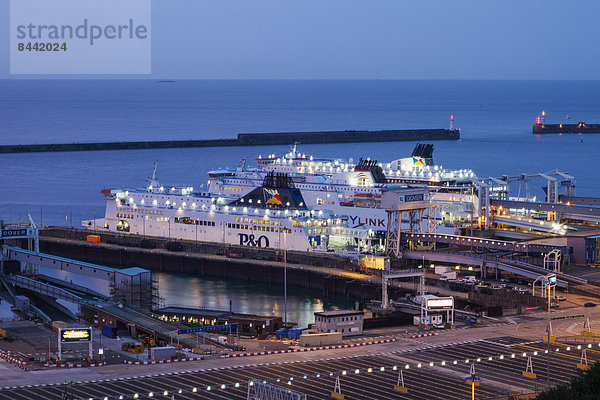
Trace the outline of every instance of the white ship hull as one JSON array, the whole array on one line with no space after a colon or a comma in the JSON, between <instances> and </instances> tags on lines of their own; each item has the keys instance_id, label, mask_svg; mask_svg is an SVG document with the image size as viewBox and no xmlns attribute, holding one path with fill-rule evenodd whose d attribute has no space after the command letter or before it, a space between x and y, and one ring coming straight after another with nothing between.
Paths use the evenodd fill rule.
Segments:
<instances>
[{"instance_id":1,"label":"white ship hull","mask_svg":"<svg viewBox=\"0 0 600 400\"><path fill-rule=\"evenodd\" d=\"M219 243L251 247L282 249L305 251L313 249L302 227L293 227L291 221L285 218L273 218L255 215L229 214L219 211L186 210L178 209L160 209L141 207L117 206L115 201L109 199L105 218L83 222L84 227L109 232L158 237L176 240L186 240ZM174 221L189 221L184 223Z\"/></svg>"}]
</instances>

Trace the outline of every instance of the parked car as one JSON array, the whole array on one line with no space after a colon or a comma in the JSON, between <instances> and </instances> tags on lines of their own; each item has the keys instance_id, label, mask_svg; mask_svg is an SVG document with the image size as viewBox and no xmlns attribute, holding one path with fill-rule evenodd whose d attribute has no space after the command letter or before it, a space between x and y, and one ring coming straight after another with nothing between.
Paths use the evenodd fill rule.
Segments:
<instances>
[{"instance_id":1,"label":"parked car","mask_svg":"<svg viewBox=\"0 0 600 400\"><path fill-rule=\"evenodd\" d=\"M584 305L584 307L596 307L596 304L592 302L586 302Z\"/></svg>"},{"instance_id":2,"label":"parked car","mask_svg":"<svg viewBox=\"0 0 600 400\"><path fill-rule=\"evenodd\" d=\"M566 299L566 297L560 295L556 295L555 297L554 295L554 299L560 301L565 301Z\"/></svg>"}]
</instances>

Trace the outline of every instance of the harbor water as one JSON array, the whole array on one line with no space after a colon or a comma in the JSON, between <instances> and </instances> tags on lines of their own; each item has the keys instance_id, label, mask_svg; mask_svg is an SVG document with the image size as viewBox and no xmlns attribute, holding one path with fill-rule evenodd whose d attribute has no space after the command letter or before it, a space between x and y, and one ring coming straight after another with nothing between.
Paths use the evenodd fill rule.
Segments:
<instances>
[{"instance_id":1,"label":"harbor water","mask_svg":"<svg viewBox=\"0 0 600 400\"><path fill-rule=\"evenodd\" d=\"M455 127L461 129L460 141L435 141L435 162L451 169L470 168L480 177L537 173L557 169L574 175L577 182L576 194L582 196L600 196L600 186L595 165L600 144L600 135L532 135L531 129L537 115L545 109L548 123L600 122L600 82L570 81L180 81L165 83L149 80L0 80L0 144L15 144L232 138L241 132L434 128L448 128L450 115L454 115ZM99 190L114 187L143 186L155 160L159 161L158 177L162 185L183 184L199 188L206 183L208 170L237 165L246 156L250 166L258 155L287 152L288 146L262 146L256 147L200 148L24 154L0 154L0 220L24 219L28 213L40 224L80 226L81 220L104 216L105 204ZM169 304L202 305L208 308L228 309L231 299L237 312L262 313L282 312L280 287L254 287L252 282L214 281L187 276L160 275L161 294ZM408 156L415 142L300 145L299 151L317 156L352 158L368 157L384 162ZM302 291L289 300L290 318L303 324L313 312L345 304ZM542 179L530 181L530 189L542 199Z\"/></svg>"},{"instance_id":2,"label":"harbor water","mask_svg":"<svg viewBox=\"0 0 600 400\"><path fill-rule=\"evenodd\" d=\"M284 311L284 299L282 286L242 280L224 280L219 278L203 277L185 274L163 273L157 273L159 285L159 295L165 299L165 305L179 305L187 307L202 307L213 310L229 310L231 300L232 311L237 313L256 314L266 316L274 315L283 317ZM341 309L357 306L352 300L346 301L343 297L337 296L323 297L320 291L294 287L288 287L287 308L288 321L297 323L299 327L305 327L309 324L314 322L314 312L319 312L324 310Z\"/></svg>"}]
</instances>

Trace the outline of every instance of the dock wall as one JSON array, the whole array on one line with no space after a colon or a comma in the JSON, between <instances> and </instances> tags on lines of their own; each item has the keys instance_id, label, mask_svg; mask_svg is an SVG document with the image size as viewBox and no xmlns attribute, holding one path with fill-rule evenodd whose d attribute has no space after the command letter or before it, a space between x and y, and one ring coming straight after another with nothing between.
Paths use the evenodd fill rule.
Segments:
<instances>
[{"instance_id":1,"label":"dock wall","mask_svg":"<svg viewBox=\"0 0 600 400\"><path fill-rule=\"evenodd\" d=\"M40 251L92 263L114 267L139 267L155 271L216 277L226 279L238 279L282 286L284 263L277 259L282 256L279 252L263 249L232 248L236 253L245 251L244 258L232 258L222 255L230 248L223 245L197 242L181 242L184 246L183 251L173 252L162 249L143 249L135 246L133 241L142 239L132 236L124 237L102 234L102 242L98 244L85 242L85 236L89 231L74 229L57 228L43 231L40 237ZM381 280L367 275L360 275L354 272L358 267L346 259L329 254L298 253L288 252L287 279L288 285L319 291L324 296L343 296L350 301L364 301L381 298ZM390 298L401 297L406 292L401 289L389 288ZM121 244L109 243L124 240ZM159 248L162 243L156 243Z\"/></svg>"},{"instance_id":2,"label":"dock wall","mask_svg":"<svg viewBox=\"0 0 600 400\"><path fill-rule=\"evenodd\" d=\"M25 145L0 145L0 153L62 152L73 151L95 151L118 150L207 147L253 146L266 145L290 145L296 142L308 144L367 142L438 140L460 140L460 131L444 129L413 129L411 130L379 130L373 131L361 130L309 132L255 133L239 133L236 138L228 139L152 141L118 142L78 143L33 144Z\"/></svg>"}]
</instances>

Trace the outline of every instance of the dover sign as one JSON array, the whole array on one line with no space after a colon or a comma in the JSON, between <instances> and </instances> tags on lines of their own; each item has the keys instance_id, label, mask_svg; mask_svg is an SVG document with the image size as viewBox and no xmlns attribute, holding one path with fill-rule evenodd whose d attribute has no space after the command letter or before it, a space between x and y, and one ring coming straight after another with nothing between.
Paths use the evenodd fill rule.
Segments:
<instances>
[{"instance_id":1,"label":"dover sign","mask_svg":"<svg viewBox=\"0 0 600 400\"><path fill-rule=\"evenodd\" d=\"M33 234L33 230L25 228L14 228L12 229L3 229L0 231L1 233L0 237L1 239L12 238L22 238L31 237L35 234Z\"/></svg>"}]
</instances>

